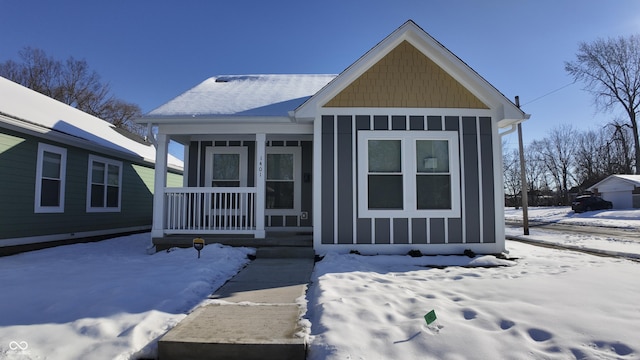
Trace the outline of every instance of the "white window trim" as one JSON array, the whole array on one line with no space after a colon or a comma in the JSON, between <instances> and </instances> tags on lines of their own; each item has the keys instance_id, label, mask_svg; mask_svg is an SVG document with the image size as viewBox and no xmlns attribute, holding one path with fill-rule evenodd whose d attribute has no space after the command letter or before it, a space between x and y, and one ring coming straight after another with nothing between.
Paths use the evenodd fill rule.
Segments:
<instances>
[{"instance_id":1,"label":"white window trim","mask_svg":"<svg viewBox=\"0 0 640 360\"><path fill-rule=\"evenodd\" d=\"M212 146L214 147L208 146L205 151L205 187L212 187L213 165L213 154L240 154L239 173L240 187L247 187L247 163L248 151L246 146Z\"/></svg>"},{"instance_id":2,"label":"white window trim","mask_svg":"<svg viewBox=\"0 0 640 360\"><path fill-rule=\"evenodd\" d=\"M63 213L64 211L66 177L66 169L67 149L43 143L39 143L37 156L36 175L34 210L35 213ZM59 206L41 206L40 202L42 193L42 175L44 156L44 151L61 155L60 172L60 193Z\"/></svg>"},{"instance_id":3,"label":"white window trim","mask_svg":"<svg viewBox=\"0 0 640 360\"><path fill-rule=\"evenodd\" d=\"M294 160L293 176L294 186L294 205L293 209L265 209L265 215L293 215L298 216L301 212L301 147L281 147L283 146L273 147L266 147L266 154L293 154ZM265 174L265 182L269 181Z\"/></svg>"},{"instance_id":4,"label":"white window trim","mask_svg":"<svg viewBox=\"0 0 640 360\"><path fill-rule=\"evenodd\" d=\"M122 162L93 155L89 155L87 175L87 184L86 207L86 212L120 212L122 205L122 189L123 185L122 180L123 170L123 166ZM107 207L105 198L105 206L101 207L91 207L92 171L92 165L93 161L115 166L119 167L118 192L118 207ZM108 167L105 167L105 177L108 173ZM107 184L105 178L105 192Z\"/></svg>"},{"instance_id":5,"label":"white window trim","mask_svg":"<svg viewBox=\"0 0 640 360\"><path fill-rule=\"evenodd\" d=\"M424 217L460 217L461 212L460 199L460 175L459 142L458 133L454 131L370 131L364 130L357 133L358 149L358 216L366 218L401 218ZM403 179L403 209L394 210L384 209L369 209L368 204L368 140L401 140L401 168ZM449 173L451 177L451 209L417 209L415 188L417 171L416 164L416 140L447 140L449 149Z\"/></svg>"}]
</instances>

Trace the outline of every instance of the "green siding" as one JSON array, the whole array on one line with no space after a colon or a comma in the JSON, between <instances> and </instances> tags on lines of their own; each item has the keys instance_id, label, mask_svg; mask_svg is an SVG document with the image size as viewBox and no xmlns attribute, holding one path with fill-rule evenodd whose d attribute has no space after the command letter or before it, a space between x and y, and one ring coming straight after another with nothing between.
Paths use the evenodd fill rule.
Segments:
<instances>
[{"instance_id":1,"label":"green siding","mask_svg":"<svg viewBox=\"0 0 640 360\"><path fill-rule=\"evenodd\" d=\"M170 187L182 187L183 185L183 175L172 173L168 173L167 180L167 186ZM153 186L150 187L153 188Z\"/></svg>"},{"instance_id":2,"label":"green siding","mask_svg":"<svg viewBox=\"0 0 640 360\"><path fill-rule=\"evenodd\" d=\"M0 185L0 195L3 200L0 204L0 245L2 239L61 234L68 234L91 231L140 226L150 226L152 222L152 212L154 169L147 165L137 164L70 146L14 132L0 128ZM35 182L37 150L39 141L67 149L67 159L64 213L34 213ZM121 212L86 212L88 162L89 154L122 161ZM169 186L182 186L182 175L170 173L168 177Z\"/></svg>"},{"instance_id":3,"label":"green siding","mask_svg":"<svg viewBox=\"0 0 640 360\"><path fill-rule=\"evenodd\" d=\"M30 228L34 220L29 217L33 215L34 207L35 185L35 168L37 149L37 143L28 142L17 133L3 132L0 135L0 197L2 201L0 205L0 237L5 238L15 236L15 228Z\"/></svg>"}]
</instances>

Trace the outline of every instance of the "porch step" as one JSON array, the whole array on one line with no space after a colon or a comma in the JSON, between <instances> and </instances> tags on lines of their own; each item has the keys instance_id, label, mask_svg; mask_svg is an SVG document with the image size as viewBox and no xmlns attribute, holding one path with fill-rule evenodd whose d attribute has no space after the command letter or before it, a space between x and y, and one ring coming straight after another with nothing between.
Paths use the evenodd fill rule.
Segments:
<instances>
[{"instance_id":1,"label":"porch step","mask_svg":"<svg viewBox=\"0 0 640 360\"><path fill-rule=\"evenodd\" d=\"M294 258L303 259L314 259L315 255L313 248L309 247L259 247L256 252L256 258L263 259L284 259L288 258L290 259Z\"/></svg>"}]
</instances>

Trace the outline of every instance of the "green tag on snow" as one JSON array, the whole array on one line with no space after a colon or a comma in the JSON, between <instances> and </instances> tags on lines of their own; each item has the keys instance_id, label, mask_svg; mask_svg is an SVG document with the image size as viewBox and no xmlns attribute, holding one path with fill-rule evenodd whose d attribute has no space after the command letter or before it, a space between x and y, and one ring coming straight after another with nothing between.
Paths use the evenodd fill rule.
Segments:
<instances>
[{"instance_id":1,"label":"green tag on snow","mask_svg":"<svg viewBox=\"0 0 640 360\"><path fill-rule=\"evenodd\" d=\"M432 310L424 316L425 322L426 320L427 325L429 325L434 322L437 318L435 312L435 310Z\"/></svg>"}]
</instances>

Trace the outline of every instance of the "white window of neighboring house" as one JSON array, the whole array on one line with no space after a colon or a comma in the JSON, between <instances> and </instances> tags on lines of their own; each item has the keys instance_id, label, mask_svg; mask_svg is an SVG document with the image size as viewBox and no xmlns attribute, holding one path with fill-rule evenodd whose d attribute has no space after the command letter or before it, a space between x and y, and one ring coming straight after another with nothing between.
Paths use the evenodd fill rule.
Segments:
<instances>
[{"instance_id":1,"label":"white window of neighboring house","mask_svg":"<svg viewBox=\"0 0 640 360\"><path fill-rule=\"evenodd\" d=\"M121 204L122 162L91 155L89 156L87 190L87 201L86 208L87 212L119 212L121 209Z\"/></svg>"},{"instance_id":2,"label":"white window of neighboring house","mask_svg":"<svg viewBox=\"0 0 640 360\"><path fill-rule=\"evenodd\" d=\"M460 215L460 186L458 136L457 132L445 131L359 131L358 136L358 213L363 217L406 217L425 216L454 217Z\"/></svg>"},{"instance_id":3,"label":"white window of neighboring house","mask_svg":"<svg viewBox=\"0 0 640 360\"><path fill-rule=\"evenodd\" d=\"M35 201L34 211L37 213L60 213L64 212L65 189L66 163L67 154L66 149L42 143L38 143L36 178Z\"/></svg>"},{"instance_id":4,"label":"white window of neighboring house","mask_svg":"<svg viewBox=\"0 0 640 360\"><path fill-rule=\"evenodd\" d=\"M266 182L266 214L275 214L296 215L300 213L301 205L301 149L298 147L267 147L266 152L267 161Z\"/></svg>"}]
</instances>

